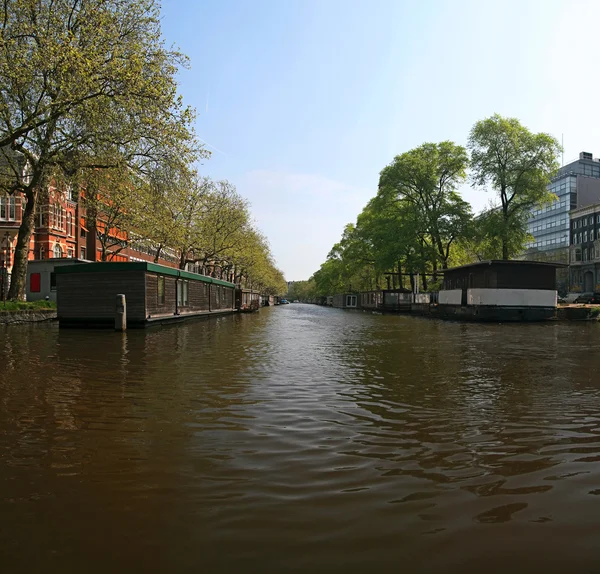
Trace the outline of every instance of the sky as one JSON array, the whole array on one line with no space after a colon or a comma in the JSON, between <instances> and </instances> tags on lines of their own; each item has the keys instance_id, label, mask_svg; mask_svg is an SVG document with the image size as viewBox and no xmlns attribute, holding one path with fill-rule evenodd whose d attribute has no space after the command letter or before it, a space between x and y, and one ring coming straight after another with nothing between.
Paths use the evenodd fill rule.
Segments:
<instances>
[{"instance_id":1,"label":"sky","mask_svg":"<svg viewBox=\"0 0 600 574\"><path fill-rule=\"evenodd\" d=\"M213 155L200 166L200 172L215 179L228 179L250 203L255 222L268 238L277 264L288 280L308 279L319 267L347 224L353 222L364 206L376 193L379 173L394 157L423 143L450 140L465 146L472 124L495 113L517 118L532 131L549 133L564 143L564 162L587 150L600 157L598 78L600 2L580 0L418 0L162 0L163 34L168 45L174 44L190 58L190 66L179 74L180 90L185 102L197 109L196 132ZM493 195L466 185L460 191L476 213L486 206Z\"/></svg>"}]
</instances>

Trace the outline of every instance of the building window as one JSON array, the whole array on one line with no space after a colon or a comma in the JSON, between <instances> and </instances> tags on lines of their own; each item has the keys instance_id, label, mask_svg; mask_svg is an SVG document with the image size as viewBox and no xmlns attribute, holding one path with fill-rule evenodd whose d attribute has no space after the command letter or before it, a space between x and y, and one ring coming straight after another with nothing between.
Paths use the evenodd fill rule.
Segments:
<instances>
[{"instance_id":1,"label":"building window","mask_svg":"<svg viewBox=\"0 0 600 574\"><path fill-rule=\"evenodd\" d=\"M582 226L582 220L580 220L582 219L578 220L577 224L578 228L581 228Z\"/></svg>"},{"instance_id":2,"label":"building window","mask_svg":"<svg viewBox=\"0 0 600 574\"><path fill-rule=\"evenodd\" d=\"M578 235L578 243L582 243L582 234L581 231Z\"/></svg>"},{"instance_id":3,"label":"building window","mask_svg":"<svg viewBox=\"0 0 600 574\"><path fill-rule=\"evenodd\" d=\"M39 219L39 226L43 228L47 228L48 226L48 221L49 217L48 208L47 206L40 208Z\"/></svg>"},{"instance_id":4,"label":"building window","mask_svg":"<svg viewBox=\"0 0 600 574\"><path fill-rule=\"evenodd\" d=\"M158 304L164 304L165 302L165 277L163 276L158 276L157 291L157 298Z\"/></svg>"},{"instance_id":5,"label":"building window","mask_svg":"<svg viewBox=\"0 0 600 574\"><path fill-rule=\"evenodd\" d=\"M589 222L588 222L590 226L592 226L594 222L593 217L594 216L590 217L589 218Z\"/></svg>"},{"instance_id":6,"label":"building window","mask_svg":"<svg viewBox=\"0 0 600 574\"><path fill-rule=\"evenodd\" d=\"M583 261L588 261L588 250L589 249L585 248L583 250Z\"/></svg>"},{"instance_id":7,"label":"building window","mask_svg":"<svg viewBox=\"0 0 600 574\"><path fill-rule=\"evenodd\" d=\"M74 249L70 248L68 250L68 258L74 258Z\"/></svg>"},{"instance_id":8,"label":"building window","mask_svg":"<svg viewBox=\"0 0 600 574\"><path fill-rule=\"evenodd\" d=\"M15 221L16 217L16 198L13 196L5 196L0 198L0 220L9 221Z\"/></svg>"},{"instance_id":9,"label":"building window","mask_svg":"<svg viewBox=\"0 0 600 574\"><path fill-rule=\"evenodd\" d=\"M590 230L589 239L591 241L595 240L594 239L594 230L592 230L594 229Z\"/></svg>"},{"instance_id":10,"label":"building window","mask_svg":"<svg viewBox=\"0 0 600 574\"><path fill-rule=\"evenodd\" d=\"M585 244L588 240L588 233L586 229L583 233L583 241Z\"/></svg>"},{"instance_id":11,"label":"building window","mask_svg":"<svg viewBox=\"0 0 600 574\"><path fill-rule=\"evenodd\" d=\"M53 257L56 258L61 258L63 255L63 253L60 245L58 243L54 245Z\"/></svg>"},{"instance_id":12,"label":"building window","mask_svg":"<svg viewBox=\"0 0 600 574\"><path fill-rule=\"evenodd\" d=\"M80 250L80 258L84 260L86 259L86 249L85 247L81 247Z\"/></svg>"}]
</instances>

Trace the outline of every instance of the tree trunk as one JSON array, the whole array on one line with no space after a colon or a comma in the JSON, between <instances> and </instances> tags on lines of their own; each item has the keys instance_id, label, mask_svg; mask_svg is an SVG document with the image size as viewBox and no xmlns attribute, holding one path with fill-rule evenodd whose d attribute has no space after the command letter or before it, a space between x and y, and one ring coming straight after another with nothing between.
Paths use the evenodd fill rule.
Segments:
<instances>
[{"instance_id":1,"label":"tree trunk","mask_svg":"<svg viewBox=\"0 0 600 574\"><path fill-rule=\"evenodd\" d=\"M426 292L427 290L428 285L427 283L426 274L423 270L422 275L423 291Z\"/></svg>"},{"instance_id":2,"label":"tree trunk","mask_svg":"<svg viewBox=\"0 0 600 574\"><path fill-rule=\"evenodd\" d=\"M36 199L37 199L37 192L29 192L25 195L27 200L23 213L22 222L19 228L13 261L11 280L8 296L8 300L24 300L27 274L28 257L31 237L34 227Z\"/></svg>"},{"instance_id":3,"label":"tree trunk","mask_svg":"<svg viewBox=\"0 0 600 574\"><path fill-rule=\"evenodd\" d=\"M158 244L160 245L157 247L154 259L154 263L157 264L159 263L160 255L160 254L162 250L162 244Z\"/></svg>"},{"instance_id":4,"label":"tree trunk","mask_svg":"<svg viewBox=\"0 0 600 574\"><path fill-rule=\"evenodd\" d=\"M509 258L508 242L506 237L504 236L502 239L502 256L503 260L508 260Z\"/></svg>"}]
</instances>

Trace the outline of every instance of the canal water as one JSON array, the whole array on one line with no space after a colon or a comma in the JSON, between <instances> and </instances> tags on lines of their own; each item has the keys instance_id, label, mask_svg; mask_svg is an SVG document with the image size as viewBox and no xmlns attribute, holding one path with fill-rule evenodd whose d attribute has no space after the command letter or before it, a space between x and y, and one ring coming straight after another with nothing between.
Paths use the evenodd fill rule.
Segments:
<instances>
[{"instance_id":1,"label":"canal water","mask_svg":"<svg viewBox=\"0 0 600 574\"><path fill-rule=\"evenodd\" d=\"M13 326L0 331L0 572L437 572L598 572L600 563L600 324L478 325L365 313L294 304L245 315L120 334L115 332L60 330L54 325Z\"/></svg>"}]
</instances>

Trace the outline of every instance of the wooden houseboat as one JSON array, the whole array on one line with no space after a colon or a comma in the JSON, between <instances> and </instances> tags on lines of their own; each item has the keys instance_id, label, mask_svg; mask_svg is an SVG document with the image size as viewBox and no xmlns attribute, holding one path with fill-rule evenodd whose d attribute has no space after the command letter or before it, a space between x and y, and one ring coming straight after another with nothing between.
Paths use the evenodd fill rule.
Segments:
<instances>
[{"instance_id":1,"label":"wooden houseboat","mask_svg":"<svg viewBox=\"0 0 600 574\"><path fill-rule=\"evenodd\" d=\"M251 289L241 288L237 287L235 296L236 296L235 304L236 308L242 312L249 312L258 311L260 307L260 301L261 297L259 292Z\"/></svg>"},{"instance_id":2,"label":"wooden houseboat","mask_svg":"<svg viewBox=\"0 0 600 574\"><path fill-rule=\"evenodd\" d=\"M57 289L57 313L60 326L114 326L116 296L123 293L126 298L127 327L144 327L161 322L235 312L235 285L221 280L160 265L143 262L101 262L59 267L55 269Z\"/></svg>"},{"instance_id":3,"label":"wooden houseboat","mask_svg":"<svg viewBox=\"0 0 600 574\"><path fill-rule=\"evenodd\" d=\"M332 296L332 306L338 308L343 308L354 309L359 306L359 294L353 293L346 294L340 294Z\"/></svg>"},{"instance_id":4,"label":"wooden houseboat","mask_svg":"<svg viewBox=\"0 0 600 574\"><path fill-rule=\"evenodd\" d=\"M275 303L275 299L273 295L262 295L261 298L261 306L267 307L268 306L273 306Z\"/></svg>"},{"instance_id":5,"label":"wooden houseboat","mask_svg":"<svg viewBox=\"0 0 600 574\"><path fill-rule=\"evenodd\" d=\"M490 260L445 270L443 288L439 293L437 306L432 314L445 318L481 321L537 321L555 318L557 303L556 270L561 264L519 260L510 261Z\"/></svg>"},{"instance_id":6,"label":"wooden houseboat","mask_svg":"<svg viewBox=\"0 0 600 574\"><path fill-rule=\"evenodd\" d=\"M392 289L390 290L379 290L363 292L360 293L360 307L366 310L375 310L393 312L405 312L411 310L411 306L414 301L415 296L410 290L404 289Z\"/></svg>"}]
</instances>

